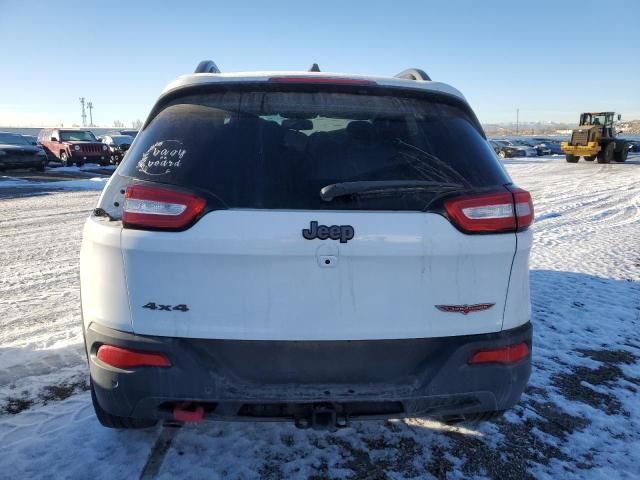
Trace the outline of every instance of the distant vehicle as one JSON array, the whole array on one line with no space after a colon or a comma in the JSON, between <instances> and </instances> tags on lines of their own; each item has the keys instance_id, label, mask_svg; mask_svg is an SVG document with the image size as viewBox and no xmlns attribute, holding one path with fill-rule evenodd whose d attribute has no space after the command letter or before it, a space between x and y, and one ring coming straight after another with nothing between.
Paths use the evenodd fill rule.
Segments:
<instances>
[{"instance_id":1,"label":"distant vehicle","mask_svg":"<svg viewBox=\"0 0 640 480\"><path fill-rule=\"evenodd\" d=\"M640 152L640 141L630 141L629 143L628 152L632 152L635 153Z\"/></svg>"},{"instance_id":2,"label":"distant vehicle","mask_svg":"<svg viewBox=\"0 0 640 480\"><path fill-rule=\"evenodd\" d=\"M134 141L133 137L126 135L107 135L97 138L109 147L111 162L117 165L123 158L126 152Z\"/></svg>"},{"instance_id":3,"label":"distant vehicle","mask_svg":"<svg viewBox=\"0 0 640 480\"><path fill-rule=\"evenodd\" d=\"M0 132L0 170L12 168L30 168L39 171L44 171L47 164L47 156L44 150L35 145L33 145L21 135L7 132Z\"/></svg>"},{"instance_id":4,"label":"distant vehicle","mask_svg":"<svg viewBox=\"0 0 640 480\"><path fill-rule=\"evenodd\" d=\"M527 151L525 147L511 144L511 142L504 140L491 139L489 142L498 157L503 158L522 157L527 156Z\"/></svg>"},{"instance_id":5,"label":"distant vehicle","mask_svg":"<svg viewBox=\"0 0 640 480\"><path fill-rule=\"evenodd\" d=\"M582 155L586 161L594 161L597 157L597 163L622 162L626 161L630 142L616 137L616 132L613 125L615 112L585 112L580 115L579 126L572 131L571 139L567 142L561 142L562 149L566 156L566 161L570 163L577 163ZM622 115L617 115L619 121Z\"/></svg>"},{"instance_id":6,"label":"distant vehicle","mask_svg":"<svg viewBox=\"0 0 640 480\"><path fill-rule=\"evenodd\" d=\"M550 154L557 155L563 154L561 146L560 140L536 137L532 139L550 150Z\"/></svg>"},{"instance_id":7,"label":"distant vehicle","mask_svg":"<svg viewBox=\"0 0 640 480\"><path fill-rule=\"evenodd\" d=\"M138 132L138 130L134 129L123 129L121 130L117 130L117 133L121 135L126 135L131 137L134 138L137 136Z\"/></svg>"},{"instance_id":8,"label":"distant vehicle","mask_svg":"<svg viewBox=\"0 0 640 480\"><path fill-rule=\"evenodd\" d=\"M536 141L532 139L515 139L512 144L525 146L535 148L537 156L548 155L551 153L551 150L542 143Z\"/></svg>"},{"instance_id":9,"label":"distant vehicle","mask_svg":"<svg viewBox=\"0 0 640 480\"><path fill-rule=\"evenodd\" d=\"M110 160L109 147L98 140L90 130L83 129L46 128L40 131L38 138L39 143L43 146L51 159L60 161L65 167L74 164L81 165L85 163L97 163L103 165L108 164Z\"/></svg>"},{"instance_id":10,"label":"distant vehicle","mask_svg":"<svg viewBox=\"0 0 640 480\"><path fill-rule=\"evenodd\" d=\"M29 144L37 147L42 150L46 155L46 151L44 148L38 141L36 136L28 135L22 135L29 143Z\"/></svg>"},{"instance_id":11,"label":"distant vehicle","mask_svg":"<svg viewBox=\"0 0 640 480\"><path fill-rule=\"evenodd\" d=\"M262 72L239 75L221 75L212 62L203 61L192 76L183 76L158 99L153 115L106 186L96 208L86 222L80 256L81 305L92 402L100 424L113 428L149 428L162 418L179 422L209 419L292 420L298 427L337 428L359 417L434 416L453 420L480 421L498 416L518 402L531 371L531 336L528 257L532 242L533 205L529 193L515 186L491 151L472 109L461 94L414 68L389 78L298 72Z\"/></svg>"}]
</instances>

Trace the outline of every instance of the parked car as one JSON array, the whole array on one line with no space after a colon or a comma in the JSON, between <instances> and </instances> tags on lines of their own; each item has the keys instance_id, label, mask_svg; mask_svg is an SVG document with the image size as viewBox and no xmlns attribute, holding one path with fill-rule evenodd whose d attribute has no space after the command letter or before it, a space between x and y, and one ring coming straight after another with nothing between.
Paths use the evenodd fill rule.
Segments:
<instances>
[{"instance_id":1,"label":"parked car","mask_svg":"<svg viewBox=\"0 0 640 480\"><path fill-rule=\"evenodd\" d=\"M537 142L541 145L548 149L550 153L548 154L557 155L564 155L560 144L560 140L551 139L543 138L534 138L533 141Z\"/></svg>"},{"instance_id":2,"label":"parked car","mask_svg":"<svg viewBox=\"0 0 640 480\"><path fill-rule=\"evenodd\" d=\"M137 136L138 132L138 130L132 129L124 129L116 131L116 134L125 135L135 138Z\"/></svg>"},{"instance_id":3,"label":"parked car","mask_svg":"<svg viewBox=\"0 0 640 480\"><path fill-rule=\"evenodd\" d=\"M134 140L133 137L126 135L106 135L98 138L102 142L106 144L109 148L111 163L119 164Z\"/></svg>"},{"instance_id":4,"label":"parked car","mask_svg":"<svg viewBox=\"0 0 640 480\"><path fill-rule=\"evenodd\" d=\"M551 154L551 149L544 144L533 139L515 139L511 142L515 145L520 145L530 147L535 149L537 155L540 156L547 155Z\"/></svg>"},{"instance_id":5,"label":"parked car","mask_svg":"<svg viewBox=\"0 0 640 480\"><path fill-rule=\"evenodd\" d=\"M0 170L12 168L28 168L40 171L44 171L47 163L47 157L43 150L37 146L33 145L21 135L7 132L0 132Z\"/></svg>"},{"instance_id":6,"label":"parked car","mask_svg":"<svg viewBox=\"0 0 640 480\"><path fill-rule=\"evenodd\" d=\"M511 144L509 141L504 140L490 139L489 143L498 157L503 158L522 157L527 156L527 151L524 147Z\"/></svg>"},{"instance_id":7,"label":"parked car","mask_svg":"<svg viewBox=\"0 0 640 480\"><path fill-rule=\"evenodd\" d=\"M640 152L640 141L631 141L629 145L629 152L636 152L634 153Z\"/></svg>"},{"instance_id":8,"label":"parked car","mask_svg":"<svg viewBox=\"0 0 640 480\"><path fill-rule=\"evenodd\" d=\"M40 131L38 138L39 143L43 146L52 160L58 160L65 166L74 164L81 165L85 163L97 163L103 165L108 164L110 157L107 145L100 142L91 131L83 129L48 128Z\"/></svg>"},{"instance_id":9,"label":"parked car","mask_svg":"<svg viewBox=\"0 0 640 480\"><path fill-rule=\"evenodd\" d=\"M149 427L164 417L178 422L211 419L292 419L298 427L340 427L357 417L435 416L450 420L481 420L496 416L519 401L532 369L528 258L532 242L533 207L529 193L515 186L487 144L482 128L463 95L444 83L424 81L428 76L415 68L388 79L312 72L221 74L206 60L196 69L197 75L180 77L163 92L120 167L110 179L84 230L80 263L81 306L93 404L100 423L113 428Z\"/></svg>"},{"instance_id":10,"label":"parked car","mask_svg":"<svg viewBox=\"0 0 640 480\"><path fill-rule=\"evenodd\" d=\"M35 146L44 152L46 156L46 151L42 145L38 143L37 137L36 136L28 135L22 135L23 139L24 137L30 145Z\"/></svg>"}]
</instances>

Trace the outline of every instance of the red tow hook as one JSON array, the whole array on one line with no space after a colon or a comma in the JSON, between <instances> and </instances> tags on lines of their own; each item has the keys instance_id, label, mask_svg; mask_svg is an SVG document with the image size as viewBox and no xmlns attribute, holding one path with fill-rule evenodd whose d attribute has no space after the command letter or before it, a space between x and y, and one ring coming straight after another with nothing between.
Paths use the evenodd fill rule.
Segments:
<instances>
[{"instance_id":1,"label":"red tow hook","mask_svg":"<svg viewBox=\"0 0 640 480\"><path fill-rule=\"evenodd\" d=\"M178 404L174 407L173 414L175 420L183 422L197 423L203 420L204 414L204 409L202 405L198 405L187 402L185 403Z\"/></svg>"}]
</instances>

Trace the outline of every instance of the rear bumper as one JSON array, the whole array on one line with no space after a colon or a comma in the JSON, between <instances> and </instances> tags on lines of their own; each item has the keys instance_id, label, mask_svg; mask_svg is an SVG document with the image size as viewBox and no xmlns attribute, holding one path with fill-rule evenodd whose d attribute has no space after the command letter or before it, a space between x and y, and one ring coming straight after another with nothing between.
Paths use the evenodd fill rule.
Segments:
<instances>
[{"instance_id":1,"label":"rear bumper","mask_svg":"<svg viewBox=\"0 0 640 480\"><path fill-rule=\"evenodd\" d=\"M328 405L352 417L461 415L509 408L517 403L527 383L531 369L531 354L513 365L493 364L469 365L468 360L476 351L502 347L525 341L531 350L532 326L528 323L517 328L496 333L453 337L397 340L347 341L250 341L185 339L134 335L93 324L84 332L91 373L97 399L103 409L114 415L143 418L168 418L174 405L183 402L203 403L210 417L288 418L295 417L295 412L314 405ZM172 367L146 367L124 370L109 366L97 359L96 352L102 343L142 351L163 352L171 359Z\"/></svg>"}]
</instances>

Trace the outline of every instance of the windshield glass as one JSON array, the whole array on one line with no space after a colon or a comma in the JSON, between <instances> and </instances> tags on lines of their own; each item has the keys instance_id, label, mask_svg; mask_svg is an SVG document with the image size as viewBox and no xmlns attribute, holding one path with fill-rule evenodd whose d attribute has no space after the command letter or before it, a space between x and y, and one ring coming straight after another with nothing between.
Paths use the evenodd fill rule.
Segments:
<instances>
[{"instance_id":1,"label":"windshield glass","mask_svg":"<svg viewBox=\"0 0 640 480\"><path fill-rule=\"evenodd\" d=\"M607 121L606 115L599 115L585 114L583 122L583 125L606 125Z\"/></svg>"},{"instance_id":2,"label":"windshield glass","mask_svg":"<svg viewBox=\"0 0 640 480\"><path fill-rule=\"evenodd\" d=\"M127 135L122 135L118 136L111 136L112 139L115 144L120 145L126 144L130 144L133 142L133 138Z\"/></svg>"},{"instance_id":3,"label":"windshield glass","mask_svg":"<svg viewBox=\"0 0 640 480\"><path fill-rule=\"evenodd\" d=\"M0 144L19 145L30 145L29 141L20 135L8 133L0 133Z\"/></svg>"},{"instance_id":4,"label":"windshield glass","mask_svg":"<svg viewBox=\"0 0 640 480\"><path fill-rule=\"evenodd\" d=\"M97 140L93 133L89 131L70 131L60 130L60 141L84 141L97 142Z\"/></svg>"},{"instance_id":5,"label":"windshield glass","mask_svg":"<svg viewBox=\"0 0 640 480\"><path fill-rule=\"evenodd\" d=\"M141 179L206 190L228 207L311 209L331 208L360 209L421 209L434 192L418 190L368 198L341 197L330 204L321 200L319 193L324 186L341 182L411 180L457 183L473 187L486 187L510 182L493 151L462 109L449 104L412 98L340 93L260 92L229 92L187 97L177 100L162 110L139 135L123 166L122 174Z\"/></svg>"}]
</instances>

